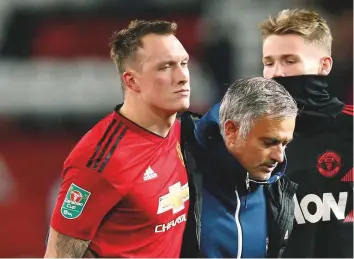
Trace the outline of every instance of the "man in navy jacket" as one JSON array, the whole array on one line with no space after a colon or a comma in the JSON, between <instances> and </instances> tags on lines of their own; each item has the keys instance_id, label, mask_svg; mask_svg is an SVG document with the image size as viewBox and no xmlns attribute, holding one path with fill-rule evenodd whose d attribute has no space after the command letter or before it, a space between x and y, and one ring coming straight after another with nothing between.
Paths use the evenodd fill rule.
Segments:
<instances>
[{"instance_id":1,"label":"man in navy jacket","mask_svg":"<svg viewBox=\"0 0 354 259\"><path fill-rule=\"evenodd\" d=\"M285 148L292 139L297 111L296 103L286 90L279 84L272 80L257 77L237 81L230 86L221 103L216 105L195 124L195 135L199 150L196 160L197 167L203 174L203 187L200 248L202 257L281 257L292 228L294 206L292 200L297 185L284 177L284 172L286 167Z\"/></svg>"}]
</instances>

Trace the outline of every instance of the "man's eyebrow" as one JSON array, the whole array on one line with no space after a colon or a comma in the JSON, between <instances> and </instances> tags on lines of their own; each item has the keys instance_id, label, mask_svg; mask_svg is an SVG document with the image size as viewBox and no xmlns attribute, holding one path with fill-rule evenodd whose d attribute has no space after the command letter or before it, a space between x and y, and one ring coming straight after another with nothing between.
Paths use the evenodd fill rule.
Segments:
<instances>
[{"instance_id":1,"label":"man's eyebrow","mask_svg":"<svg viewBox=\"0 0 354 259\"><path fill-rule=\"evenodd\" d=\"M174 64L178 62L176 61L171 59L167 59L165 60L160 61L156 64L160 65L167 64Z\"/></svg>"},{"instance_id":2,"label":"man's eyebrow","mask_svg":"<svg viewBox=\"0 0 354 259\"><path fill-rule=\"evenodd\" d=\"M269 60L273 59L272 56L265 56L267 57L263 57L262 60Z\"/></svg>"},{"instance_id":3,"label":"man's eyebrow","mask_svg":"<svg viewBox=\"0 0 354 259\"><path fill-rule=\"evenodd\" d=\"M279 57L283 59L291 57L296 57L299 55L293 54L284 54ZM273 56L266 56L261 59L265 60L272 60L273 58Z\"/></svg>"},{"instance_id":4,"label":"man's eyebrow","mask_svg":"<svg viewBox=\"0 0 354 259\"><path fill-rule=\"evenodd\" d=\"M271 137L262 137L262 140L271 141L269 142L276 143L284 143L289 144L293 139L294 138L287 139L289 138L285 138Z\"/></svg>"},{"instance_id":5,"label":"man's eyebrow","mask_svg":"<svg viewBox=\"0 0 354 259\"><path fill-rule=\"evenodd\" d=\"M179 61L173 58L166 58L168 59L158 61L157 63L158 65L169 64L175 64L179 62ZM182 61L189 60L189 56L183 56L185 57L181 58Z\"/></svg>"}]
</instances>

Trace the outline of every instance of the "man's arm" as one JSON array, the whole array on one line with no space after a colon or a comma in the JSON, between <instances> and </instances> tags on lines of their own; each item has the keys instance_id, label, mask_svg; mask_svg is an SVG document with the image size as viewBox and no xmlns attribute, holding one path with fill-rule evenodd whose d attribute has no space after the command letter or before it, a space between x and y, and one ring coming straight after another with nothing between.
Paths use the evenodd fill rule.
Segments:
<instances>
[{"instance_id":1,"label":"man's arm","mask_svg":"<svg viewBox=\"0 0 354 259\"><path fill-rule=\"evenodd\" d=\"M90 241L82 240L78 239L59 233L52 228L50 228L47 247L46 252L44 257L47 258L82 258L87 250L89 245Z\"/></svg>"}]
</instances>

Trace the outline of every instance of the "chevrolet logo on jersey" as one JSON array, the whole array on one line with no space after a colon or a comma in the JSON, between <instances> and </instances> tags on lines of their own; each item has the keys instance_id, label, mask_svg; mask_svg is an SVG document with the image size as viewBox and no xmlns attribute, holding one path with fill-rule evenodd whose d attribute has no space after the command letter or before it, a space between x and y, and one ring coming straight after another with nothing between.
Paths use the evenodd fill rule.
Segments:
<instances>
[{"instance_id":1,"label":"chevrolet logo on jersey","mask_svg":"<svg viewBox=\"0 0 354 259\"><path fill-rule=\"evenodd\" d=\"M159 197L159 202L157 214L159 214L172 210L172 213L175 214L179 212L185 208L184 203L189 200L189 192L188 183L182 186L180 182L178 182L173 185L169 187L169 193L163 196Z\"/></svg>"}]
</instances>

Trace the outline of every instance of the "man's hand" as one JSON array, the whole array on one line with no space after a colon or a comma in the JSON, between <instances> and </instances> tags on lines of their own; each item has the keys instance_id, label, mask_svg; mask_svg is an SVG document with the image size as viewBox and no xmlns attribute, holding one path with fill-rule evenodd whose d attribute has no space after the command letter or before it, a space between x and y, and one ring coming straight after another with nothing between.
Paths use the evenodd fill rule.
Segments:
<instances>
[{"instance_id":1,"label":"man's hand","mask_svg":"<svg viewBox=\"0 0 354 259\"><path fill-rule=\"evenodd\" d=\"M85 254L87 252L90 241L82 240L78 239L59 233L52 228L50 228L47 247L46 252L44 257L47 258L82 258Z\"/></svg>"}]
</instances>

